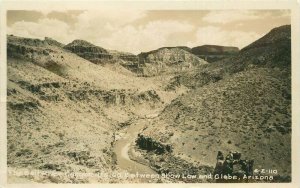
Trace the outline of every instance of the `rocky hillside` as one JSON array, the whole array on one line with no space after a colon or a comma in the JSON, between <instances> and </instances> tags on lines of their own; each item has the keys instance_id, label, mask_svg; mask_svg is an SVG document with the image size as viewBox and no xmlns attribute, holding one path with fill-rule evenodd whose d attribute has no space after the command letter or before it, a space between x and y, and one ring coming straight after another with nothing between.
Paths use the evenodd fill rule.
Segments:
<instances>
[{"instance_id":1,"label":"rocky hillside","mask_svg":"<svg viewBox=\"0 0 300 188\"><path fill-rule=\"evenodd\" d=\"M262 47L281 45L280 43L286 43L288 39L289 41L291 38L291 34L290 36L291 31L291 27L290 25L287 25L279 27L273 29L266 35L259 40L256 41L246 47L242 49L242 51L246 51L251 49L252 48L264 48Z\"/></svg>"},{"instance_id":2,"label":"rocky hillside","mask_svg":"<svg viewBox=\"0 0 300 188\"><path fill-rule=\"evenodd\" d=\"M46 176L26 177L32 181L37 182L74 183L97 182L110 182L115 180L108 178L76 178L69 176L62 176L54 177L50 175L50 171L66 173L78 172L96 173L100 170L105 173L122 172L116 165L116 157L113 151L113 147L116 137L116 132L132 119L154 113L170 100L175 97L174 92L166 92L162 90L158 80L147 80L143 78L138 78L133 75L126 74L121 71L113 71L109 68L95 64L67 50L59 43L49 39L42 40L8 36L7 47L7 53L8 57L7 66L8 75L7 102L8 167L19 170L26 169L40 170L46 173ZM88 44L83 48L73 47L77 50L88 49L96 53L100 50Z\"/></svg>"},{"instance_id":3,"label":"rocky hillside","mask_svg":"<svg viewBox=\"0 0 300 188\"><path fill-rule=\"evenodd\" d=\"M201 59L187 51L179 47L170 48L166 47L168 48L161 48L153 51L141 53L138 55L139 59L139 64L142 68L143 70L143 74L148 76L151 75L157 75L162 73L179 72L192 69L195 67L205 64L207 64L207 62L202 59Z\"/></svg>"},{"instance_id":4,"label":"rocky hillside","mask_svg":"<svg viewBox=\"0 0 300 188\"><path fill-rule=\"evenodd\" d=\"M183 159L192 163L195 167L214 166L216 162L215 158L219 150L225 153L232 151L240 151L245 158L254 160L254 169L275 169L279 171L274 181L290 181L291 175L291 61L291 33L290 26L283 26L274 29L257 41L242 50L237 56L206 65L195 71L186 73L176 79L178 85L184 85L191 88L190 92L181 96L172 102L160 115L152 121L150 126L141 133L144 137L148 137L165 145L170 145L174 150L168 155L174 157L179 161ZM182 165L176 163L172 160L168 161L165 156L145 153L153 167L158 169L167 166L176 169L180 169Z\"/></svg>"},{"instance_id":5,"label":"rocky hillside","mask_svg":"<svg viewBox=\"0 0 300 188\"><path fill-rule=\"evenodd\" d=\"M195 47L191 49L191 52L199 57L204 59L209 62L214 62L219 60L224 59L237 54L239 51L240 50L236 47L227 46L209 45L204 45L196 47Z\"/></svg>"}]
</instances>

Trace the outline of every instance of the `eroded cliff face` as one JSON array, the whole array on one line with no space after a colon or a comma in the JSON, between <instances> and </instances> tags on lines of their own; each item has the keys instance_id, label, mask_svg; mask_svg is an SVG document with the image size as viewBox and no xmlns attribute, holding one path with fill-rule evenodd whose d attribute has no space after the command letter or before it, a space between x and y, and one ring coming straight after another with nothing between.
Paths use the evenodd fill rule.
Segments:
<instances>
[{"instance_id":1,"label":"eroded cliff face","mask_svg":"<svg viewBox=\"0 0 300 188\"><path fill-rule=\"evenodd\" d=\"M157 50L139 54L139 62L143 64L148 63L152 64L161 62L167 65L179 64L185 62L192 65L201 64L205 63L202 59L198 58L194 55L190 53L185 50L178 48L170 48L172 49L166 48L162 48Z\"/></svg>"},{"instance_id":2,"label":"eroded cliff face","mask_svg":"<svg viewBox=\"0 0 300 188\"><path fill-rule=\"evenodd\" d=\"M51 45L52 43L49 44L47 41L50 39L45 40L35 39L30 39L17 37L10 35L7 39L7 56L11 58L19 58L30 59L34 59L35 56L44 55L48 55L54 50L50 49L46 49L46 47Z\"/></svg>"},{"instance_id":3,"label":"eroded cliff face","mask_svg":"<svg viewBox=\"0 0 300 188\"><path fill-rule=\"evenodd\" d=\"M188 70L201 65L207 64L207 62L200 58L181 48L160 48L160 49L144 53L142 53L138 55L139 59L139 65L142 69L145 76L151 76L158 75L164 73L174 73L183 71Z\"/></svg>"},{"instance_id":4,"label":"eroded cliff face","mask_svg":"<svg viewBox=\"0 0 300 188\"><path fill-rule=\"evenodd\" d=\"M74 40L74 41L66 45L64 48L71 51L72 52L83 58L88 60L96 64L101 64L113 59L113 56L105 49L98 46L96 46L86 41L82 40Z\"/></svg>"}]
</instances>

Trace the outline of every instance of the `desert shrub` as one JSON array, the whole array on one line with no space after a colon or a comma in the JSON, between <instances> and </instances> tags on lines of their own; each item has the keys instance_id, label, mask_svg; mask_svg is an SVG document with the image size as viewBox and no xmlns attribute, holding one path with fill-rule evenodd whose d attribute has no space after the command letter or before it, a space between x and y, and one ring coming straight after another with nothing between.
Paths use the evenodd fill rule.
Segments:
<instances>
[{"instance_id":1,"label":"desert shrub","mask_svg":"<svg viewBox=\"0 0 300 188\"><path fill-rule=\"evenodd\" d=\"M27 155L31 155L32 154L32 150L28 149L22 149L16 153L17 158L18 157Z\"/></svg>"}]
</instances>

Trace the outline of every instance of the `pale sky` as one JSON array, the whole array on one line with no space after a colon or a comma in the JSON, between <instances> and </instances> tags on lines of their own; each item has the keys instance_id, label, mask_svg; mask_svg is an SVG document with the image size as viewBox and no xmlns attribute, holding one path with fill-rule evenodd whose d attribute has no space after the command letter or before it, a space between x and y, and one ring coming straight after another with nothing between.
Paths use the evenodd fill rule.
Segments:
<instances>
[{"instance_id":1,"label":"pale sky","mask_svg":"<svg viewBox=\"0 0 300 188\"><path fill-rule=\"evenodd\" d=\"M65 44L69 43L76 39L82 39L107 49L130 52L136 54L166 46L184 46L193 47L206 44L230 46L235 46L241 49L259 38L268 32L273 28L290 23L290 10L111 10L105 9L96 11L92 10L52 11L41 11L37 10L31 11L16 10L7 12L7 33L23 37L44 39L44 37L50 37Z\"/></svg>"}]
</instances>

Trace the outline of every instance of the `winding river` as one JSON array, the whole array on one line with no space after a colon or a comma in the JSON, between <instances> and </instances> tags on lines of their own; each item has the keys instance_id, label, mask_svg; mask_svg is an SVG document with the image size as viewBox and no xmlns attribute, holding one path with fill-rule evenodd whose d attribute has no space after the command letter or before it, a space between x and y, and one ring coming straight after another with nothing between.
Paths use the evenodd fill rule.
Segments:
<instances>
[{"instance_id":1,"label":"winding river","mask_svg":"<svg viewBox=\"0 0 300 188\"><path fill-rule=\"evenodd\" d=\"M136 139L138 134L144 126L145 124L146 123L141 121L147 121L147 119L140 119L138 120L126 128L126 129L122 138L116 141L114 151L116 153L117 159L117 163L120 168L124 170L126 170L130 173L137 174L135 173L144 174L157 174L156 172L149 167L145 165L139 163L135 161L131 160L128 154L130 148L133 143L134 145L135 139Z\"/></svg>"}]
</instances>

